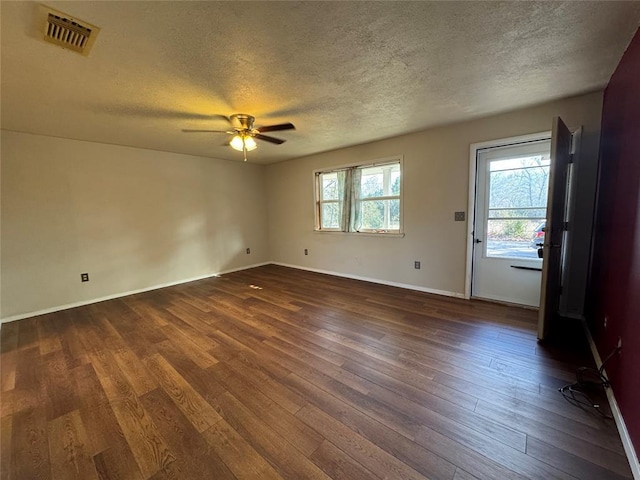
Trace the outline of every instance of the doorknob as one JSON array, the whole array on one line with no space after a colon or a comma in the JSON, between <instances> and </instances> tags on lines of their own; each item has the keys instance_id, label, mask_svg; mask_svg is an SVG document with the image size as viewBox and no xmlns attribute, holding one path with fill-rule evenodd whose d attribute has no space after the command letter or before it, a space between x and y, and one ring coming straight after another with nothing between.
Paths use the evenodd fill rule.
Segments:
<instances>
[{"instance_id":1,"label":"doorknob","mask_svg":"<svg viewBox=\"0 0 640 480\"><path fill-rule=\"evenodd\" d=\"M473 241L477 244L478 243L482 243L482 240L481 240L477 238Z\"/></svg>"}]
</instances>

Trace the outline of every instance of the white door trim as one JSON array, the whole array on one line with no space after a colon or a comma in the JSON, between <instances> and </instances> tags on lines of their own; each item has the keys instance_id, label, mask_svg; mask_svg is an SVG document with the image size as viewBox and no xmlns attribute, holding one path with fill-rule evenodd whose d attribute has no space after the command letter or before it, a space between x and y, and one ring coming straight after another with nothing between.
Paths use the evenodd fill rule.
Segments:
<instances>
[{"instance_id":1,"label":"white door trim","mask_svg":"<svg viewBox=\"0 0 640 480\"><path fill-rule=\"evenodd\" d=\"M470 144L469 175L468 213L467 228L467 243L464 298L471 299L472 270L473 262L473 235L475 220L476 173L477 155L478 150L488 148L548 139L551 137L551 130L537 133L511 137Z\"/></svg>"}]
</instances>

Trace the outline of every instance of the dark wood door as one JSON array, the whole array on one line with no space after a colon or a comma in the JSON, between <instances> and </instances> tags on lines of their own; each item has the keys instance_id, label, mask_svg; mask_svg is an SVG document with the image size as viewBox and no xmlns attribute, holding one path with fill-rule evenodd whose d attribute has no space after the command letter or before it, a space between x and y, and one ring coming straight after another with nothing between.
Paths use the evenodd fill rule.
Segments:
<instances>
[{"instance_id":1,"label":"dark wood door","mask_svg":"<svg viewBox=\"0 0 640 480\"><path fill-rule=\"evenodd\" d=\"M568 128L559 117L555 117L553 121L551 147L551 157L545 238L543 249L542 281L538 325L538 339L544 341L558 316L561 291L562 265L562 243L564 234L565 216L565 211L567 203L567 193L568 171L571 160L571 147L572 135Z\"/></svg>"}]
</instances>

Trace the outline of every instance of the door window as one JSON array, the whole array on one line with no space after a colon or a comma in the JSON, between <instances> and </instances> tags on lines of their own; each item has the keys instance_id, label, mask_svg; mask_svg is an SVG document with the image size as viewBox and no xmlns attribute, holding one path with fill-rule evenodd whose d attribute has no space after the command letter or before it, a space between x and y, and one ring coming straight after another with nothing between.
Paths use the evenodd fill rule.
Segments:
<instances>
[{"instance_id":1,"label":"door window","mask_svg":"<svg viewBox=\"0 0 640 480\"><path fill-rule=\"evenodd\" d=\"M488 161L488 187L489 191L485 235L485 256L490 257L507 258L538 259L537 250L544 239L544 223L546 216L550 159L548 154L515 158L504 158Z\"/></svg>"}]
</instances>

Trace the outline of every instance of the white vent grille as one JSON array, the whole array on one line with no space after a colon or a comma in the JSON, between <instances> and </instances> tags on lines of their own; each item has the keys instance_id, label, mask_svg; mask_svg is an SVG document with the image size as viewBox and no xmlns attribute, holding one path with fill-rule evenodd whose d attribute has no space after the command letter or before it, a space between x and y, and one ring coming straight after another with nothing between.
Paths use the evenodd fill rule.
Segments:
<instances>
[{"instance_id":1,"label":"white vent grille","mask_svg":"<svg viewBox=\"0 0 640 480\"><path fill-rule=\"evenodd\" d=\"M47 15L44 35L44 39L49 42L85 55L87 55L94 42L100 29L90 24L73 18L60 12L49 10Z\"/></svg>"}]
</instances>

